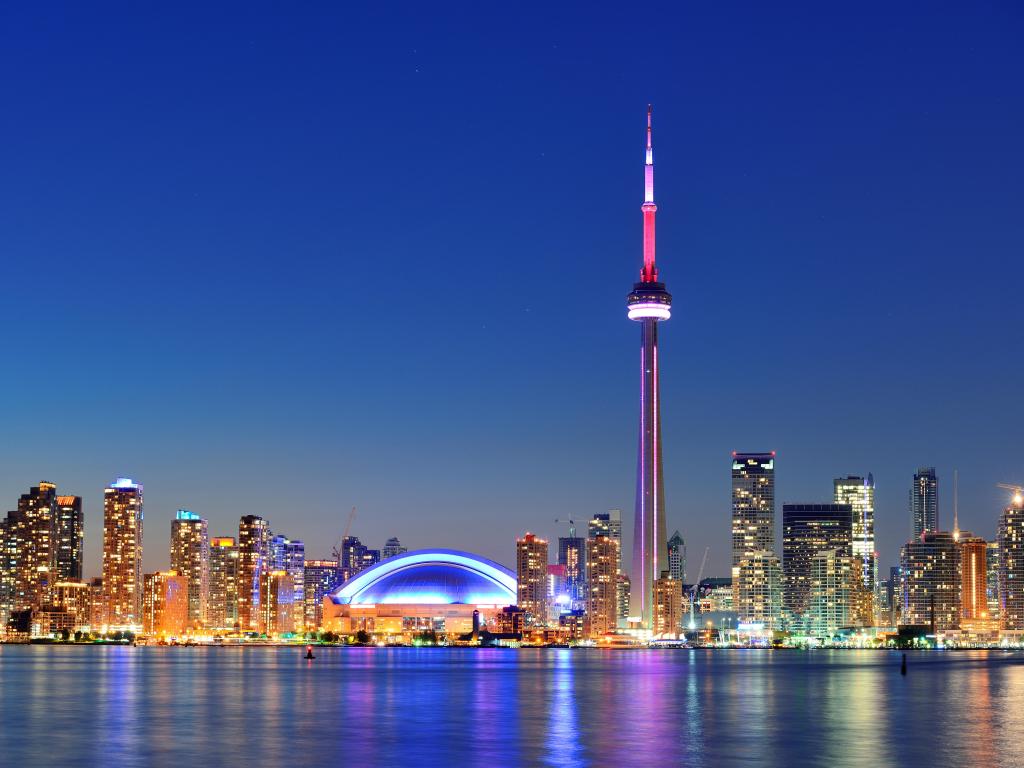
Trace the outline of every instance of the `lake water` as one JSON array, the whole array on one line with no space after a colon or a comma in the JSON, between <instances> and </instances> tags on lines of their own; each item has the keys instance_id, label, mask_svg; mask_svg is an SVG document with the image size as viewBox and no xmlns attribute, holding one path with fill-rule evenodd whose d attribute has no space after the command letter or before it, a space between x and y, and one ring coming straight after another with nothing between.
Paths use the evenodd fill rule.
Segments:
<instances>
[{"instance_id":1,"label":"lake water","mask_svg":"<svg viewBox=\"0 0 1024 768\"><path fill-rule=\"evenodd\" d=\"M213 648L0 646L0 766L362 766L385 765L504 766L508 765L599 766L1013 766L1024 765L1024 655L997 652L910 653L908 676L899 675L899 653L844 651L641 651L318 648L316 661L306 662L299 648Z\"/></svg>"}]
</instances>

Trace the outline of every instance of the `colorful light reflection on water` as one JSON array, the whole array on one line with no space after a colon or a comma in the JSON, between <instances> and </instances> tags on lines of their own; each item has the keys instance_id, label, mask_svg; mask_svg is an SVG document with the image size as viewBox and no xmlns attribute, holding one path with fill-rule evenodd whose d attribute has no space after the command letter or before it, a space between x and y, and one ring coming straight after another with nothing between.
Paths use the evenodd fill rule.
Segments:
<instances>
[{"instance_id":1,"label":"colorful light reflection on water","mask_svg":"<svg viewBox=\"0 0 1024 768\"><path fill-rule=\"evenodd\" d=\"M316 662L304 661L304 648L25 647L5 646L0 647L0 763L13 766L86 765L351 765L588 766L592 765L783 766L1019 765L1019 740L1024 731L1024 655L995 652L911 654L909 675L899 675L899 655L873 652L641 651L318 648Z\"/></svg>"}]
</instances>

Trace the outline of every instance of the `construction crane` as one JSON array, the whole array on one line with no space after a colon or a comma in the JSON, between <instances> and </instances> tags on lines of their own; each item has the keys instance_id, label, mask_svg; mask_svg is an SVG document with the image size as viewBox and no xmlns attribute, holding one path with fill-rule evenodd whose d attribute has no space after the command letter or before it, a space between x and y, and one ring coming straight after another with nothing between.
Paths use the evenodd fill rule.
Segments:
<instances>
[{"instance_id":1,"label":"construction crane","mask_svg":"<svg viewBox=\"0 0 1024 768\"><path fill-rule=\"evenodd\" d=\"M695 614L694 610L697 590L704 572L710 548L706 546L701 565L698 573L697 578L691 588L690 595L690 611L689 628L691 631L696 629L695 618Z\"/></svg>"},{"instance_id":2,"label":"construction crane","mask_svg":"<svg viewBox=\"0 0 1024 768\"><path fill-rule=\"evenodd\" d=\"M353 520L356 515L356 507L353 506L350 513L342 535L332 550L332 556L338 563L340 568L342 561L343 550L345 539L348 538Z\"/></svg>"},{"instance_id":3,"label":"construction crane","mask_svg":"<svg viewBox=\"0 0 1024 768\"><path fill-rule=\"evenodd\" d=\"M576 538L576 525L573 519L555 519L555 523L568 523L570 527L569 530L569 538Z\"/></svg>"}]
</instances>

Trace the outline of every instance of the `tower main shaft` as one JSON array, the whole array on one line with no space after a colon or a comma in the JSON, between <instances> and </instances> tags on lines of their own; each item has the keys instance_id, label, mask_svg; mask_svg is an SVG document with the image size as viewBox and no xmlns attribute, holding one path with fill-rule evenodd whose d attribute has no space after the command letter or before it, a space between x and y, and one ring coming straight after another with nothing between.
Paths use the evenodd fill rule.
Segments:
<instances>
[{"instance_id":1,"label":"tower main shaft","mask_svg":"<svg viewBox=\"0 0 1024 768\"><path fill-rule=\"evenodd\" d=\"M653 192L653 152L651 136L651 110L649 106L645 158L645 190L643 206L643 265L640 278L627 298L628 318L641 323L641 384L639 437L634 527L633 554L630 589L630 618L646 628L653 628L654 581L668 568L663 475L657 322L670 319L671 296L659 281L655 255L655 215L657 210Z\"/></svg>"}]
</instances>

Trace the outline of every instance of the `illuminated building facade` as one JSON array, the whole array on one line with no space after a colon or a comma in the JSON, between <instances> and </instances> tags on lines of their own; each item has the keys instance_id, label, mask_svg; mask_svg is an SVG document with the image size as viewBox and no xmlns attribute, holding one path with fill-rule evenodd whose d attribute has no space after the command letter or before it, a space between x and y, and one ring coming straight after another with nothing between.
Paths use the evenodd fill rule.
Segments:
<instances>
[{"instance_id":1,"label":"illuminated building facade","mask_svg":"<svg viewBox=\"0 0 1024 768\"><path fill-rule=\"evenodd\" d=\"M450 635L471 633L473 628L473 612L478 610L485 626L492 624L503 608L514 604L517 598L517 586L515 574L494 562L468 553L442 549L429 549L409 552L381 562L352 578L324 598L324 629L349 634L362 630L384 637L406 635L427 626Z\"/></svg>"},{"instance_id":2,"label":"illuminated building facade","mask_svg":"<svg viewBox=\"0 0 1024 768\"><path fill-rule=\"evenodd\" d=\"M901 564L902 588L900 625L922 626L933 628L937 632L958 629L960 624L960 577L959 550L952 532L925 531L918 539L909 542L901 549Z\"/></svg>"},{"instance_id":3,"label":"illuminated building facade","mask_svg":"<svg viewBox=\"0 0 1024 768\"><path fill-rule=\"evenodd\" d=\"M305 553L304 542L297 540L292 540L284 536L279 535L271 537L270 548L271 554L270 569L275 570L283 570L288 574L292 587L292 593L290 601L290 625L292 629L282 631L301 631L304 625L305 585L304 567L305 563Z\"/></svg>"},{"instance_id":4,"label":"illuminated building facade","mask_svg":"<svg viewBox=\"0 0 1024 768\"><path fill-rule=\"evenodd\" d=\"M91 593L89 585L81 581L65 581L55 583L54 590L54 605L67 611L72 618L72 630L78 630L91 625Z\"/></svg>"},{"instance_id":5,"label":"illuminated building facade","mask_svg":"<svg viewBox=\"0 0 1024 768\"><path fill-rule=\"evenodd\" d=\"M95 628L99 628L107 625L107 613L106 598L101 577L94 577L88 582L89 586L90 607L89 622L91 627Z\"/></svg>"},{"instance_id":6,"label":"illuminated building facade","mask_svg":"<svg viewBox=\"0 0 1024 768\"><path fill-rule=\"evenodd\" d=\"M234 537L215 537L210 540L209 573L209 588L207 604L207 626L216 629L235 629L238 625L238 576L239 550Z\"/></svg>"},{"instance_id":7,"label":"illuminated building facade","mask_svg":"<svg viewBox=\"0 0 1024 768\"><path fill-rule=\"evenodd\" d=\"M621 510L617 509L612 509L607 512L601 513L595 513L588 523L588 538L595 538L602 535L619 541L621 546L622 523L621 518Z\"/></svg>"},{"instance_id":8,"label":"illuminated building facade","mask_svg":"<svg viewBox=\"0 0 1024 768\"><path fill-rule=\"evenodd\" d=\"M866 589L873 593L875 588L876 564L875 519L875 487L872 473L865 478L853 475L834 479L834 503L850 505L852 517L851 532L852 555L859 563L862 583Z\"/></svg>"},{"instance_id":9,"label":"illuminated building facade","mask_svg":"<svg viewBox=\"0 0 1024 768\"><path fill-rule=\"evenodd\" d=\"M245 632L259 631L260 621L260 578L262 572L269 569L269 548L270 534L268 521L258 516L248 515L240 518L238 544L238 595L237 600L238 620L240 631Z\"/></svg>"},{"instance_id":10,"label":"illuminated building facade","mask_svg":"<svg viewBox=\"0 0 1024 768\"><path fill-rule=\"evenodd\" d=\"M208 606L210 586L210 546L207 521L195 513L183 509L177 511L171 527L170 563L173 570L188 579L188 626L195 629L206 626L208 618Z\"/></svg>"},{"instance_id":11,"label":"illuminated building facade","mask_svg":"<svg viewBox=\"0 0 1024 768\"><path fill-rule=\"evenodd\" d=\"M143 534L143 486L129 478L119 478L104 490L104 513L102 581L107 624L114 627L135 626L141 624L143 595L142 572Z\"/></svg>"},{"instance_id":12,"label":"illuminated building facade","mask_svg":"<svg viewBox=\"0 0 1024 768\"><path fill-rule=\"evenodd\" d=\"M386 541L384 546L381 551L381 557L384 559L408 552L408 547L402 546L400 540L396 537L391 537Z\"/></svg>"},{"instance_id":13,"label":"illuminated building facade","mask_svg":"<svg viewBox=\"0 0 1024 768\"><path fill-rule=\"evenodd\" d=\"M668 570L662 572L661 577L655 581L654 586L653 618L651 628L654 635L676 635L681 631L683 616L682 591L682 582L669 576Z\"/></svg>"},{"instance_id":14,"label":"illuminated building facade","mask_svg":"<svg viewBox=\"0 0 1024 768\"><path fill-rule=\"evenodd\" d=\"M176 636L184 633L189 623L189 602L188 579L174 570L146 574L144 578L142 624L144 634L155 636Z\"/></svg>"},{"instance_id":15,"label":"illuminated building facade","mask_svg":"<svg viewBox=\"0 0 1024 768\"><path fill-rule=\"evenodd\" d=\"M523 610L527 626L544 625L548 620L548 567L549 549L547 541L528 532L516 541L517 604Z\"/></svg>"},{"instance_id":16,"label":"illuminated building facade","mask_svg":"<svg viewBox=\"0 0 1024 768\"><path fill-rule=\"evenodd\" d=\"M72 495L56 496L56 504L54 534L54 580L63 582L81 581L83 576L84 520L81 497Z\"/></svg>"},{"instance_id":17,"label":"illuminated building facade","mask_svg":"<svg viewBox=\"0 0 1024 768\"><path fill-rule=\"evenodd\" d=\"M620 572L617 581L618 626L625 627L628 625L630 593L630 580L627 574Z\"/></svg>"},{"instance_id":18,"label":"illuminated building facade","mask_svg":"<svg viewBox=\"0 0 1024 768\"><path fill-rule=\"evenodd\" d=\"M1024 496L1018 491L1001 516L998 529L999 561L999 613L1000 629L1007 632L1024 632Z\"/></svg>"},{"instance_id":19,"label":"illuminated building facade","mask_svg":"<svg viewBox=\"0 0 1024 768\"><path fill-rule=\"evenodd\" d=\"M775 451L768 453L732 453L732 581L734 592L734 603L739 604L739 591L741 586L740 563L757 552L775 552Z\"/></svg>"},{"instance_id":20,"label":"illuminated building facade","mask_svg":"<svg viewBox=\"0 0 1024 768\"><path fill-rule=\"evenodd\" d=\"M783 512L783 611L788 624L795 628L806 627L811 606L814 559L820 552L835 552L834 557L849 559L852 555L852 507L848 504L784 504ZM849 610L849 584L842 593L847 600L845 611Z\"/></svg>"},{"instance_id":21,"label":"illuminated building facade","mask_svg":"<svg viewBox=\"0 0 1024 768\"><path fill-rule=\"evenodd\" d=\"M667 559L669 576L681 583L685 582L686 559L686 548L685 541L677 529L667 542Z\"/></svg>"},{"instance_id":22,"label":"illuminated building facade","mask_svg":"<svg viewBox=\"0 0 1024 768\"><path fill-rule=\"evenodd\" d=\"M8 566L11 570L10 583L10 611L37 609L51 602L51 589L54 582L54 528L56 516L56 485L44 481L20 496L16 511L8 514Z\"/></svg>"},{"instance_id":23,"label":"illuminated building facade","mask_svg":"<svg viewBox=\"0 0 1024 768\"><path fill-rule=\"evenodd\" d=\"M616 630L618 618L617 586L618 566L620 559L620 541L609 536L599 535L587 539L588 552L587 556L589 585L587 611L590 621L591 632L597 637Z\"/></svg>"},{"instance_id":24,"label":"illuminated building facade","mask_svg":"<svg viewBox=\"0 0 1024 768\"><path fill-rule=\"evenodd\" d=\"M566 570L564 565L550 563L547 567L547 614L549 624L557 624L558 618L564 611L570 610L570 600L566 588Z\"/></svg>"},{"instance_id":25,"label":"illuminated building facade","mask_svg":"<svg viewBox=\"0 0 1024 768\"><path fill-rule=\"evenodd\" d=\"M643 224L643 263L640 278L627 298L628 318L641 324L641 346L640 369L641 377L640 410L632 566L630 616L642 626L651 628L653 620L653 595L654 583L666 567L666 531L662 448L660 387L658 345L658 323L670 319L671 296L659 279L655 250L655 217L657 209L654 199L654 172L651 127L651 111L649 107L647 123L645 157L645 192L642 206Z\"/></svg>"},{"instance_id":26,"label":"illuminated building facade","mask_svg":"<svg viewBox=\"0 0 1024 768\"><path fill-rule=\"evenodd\" d=\"M924 531L938 531L938 510L937 477L935 467L922 467L915 473L910 494L910 505L912 528L912 539L919 539Z\"/></svg>"},{"instance_id":27,"label":"illuminated building facade","mask_svg":"<svg viewBox=\"0 0 1024 768\"><path fill-rule=\"evenodd\" d=\"M859 560L852 558L847 550L834 549L816 552L810 559L808 604L804 625L808 633L816 637L831 638L839 629L851 626L851 586L862 577L858 572Z\"/></svg>"},{"instance_id":28,"label":"illuminated building facade","mask_svg":"<svg viewBox=\"0 0 1024 768\"><path fill-rule=\"evenodd\" d=\"M587 553L586 539L576 536L574 526L570 530L570 537L559 537L559 546L558 563L565 567L565 592L569 596L573 608L585 609L588 597L587 565L586 558Z\"/></svg>"},{"instance_id":29,"label":"illuminated building facade","mask_svg":"<svg viewBox=\"0 0 1024 768\"><path fill-rule=\"evenodd\" d=\"M959 550L961 597L961 619L968 621L989 618L987 598L987 569L986 565L987 543L985 539L962 532L959 539Z\"/></svg>"},{"instance_id":30,"label":"illuminated building facade","mask_svg":"<svg viewBox=\"0 0 1024 768\"><path fill-rule=\"evenodd\" d=\"M781 585L782 575L778 557L772 551L756 551L751 553L741 561L736 569L739 585L735 592L734 605L739 623L753 626L758 625L767 630L774 630L780 626L782 605Z\"/></svg>"},{"instance_id":31,"label":"illuminated building facade","mask_svg":"<svg viewBox=\"0 0 1024 768\"><path fill-rule=\"evenodd\" d=\"M1000 615L999 588L999 560L1000 544L998 540L988 542L986 546L986 579L987 605L989 618L998 619Z\"/></svg>"},{"instance_id":32,"label":"illuminated building facade","mask_svg":"<svg viewBox=\"0 0 1024 768\"><path fill-rule=\"evenodd\" d=\"M293 575L286 570L267 568L260 573L259 625L258 631L269 636L302 631L301 623L303 619L304 603L296 601Z\"/></svg>"},{"instance_id":33,"label":"illuminated building facade","mask_svg":"<svg viewBox=\"0 0 1024 768\"><path fill-rule=\"evenodd\" d=\"M305 630L310 632L321 630L323 623L323 597L343 583L341 566L334 560L306 560L304 566L304 605L303 609Z\"/></svg>"}]
</instances>

